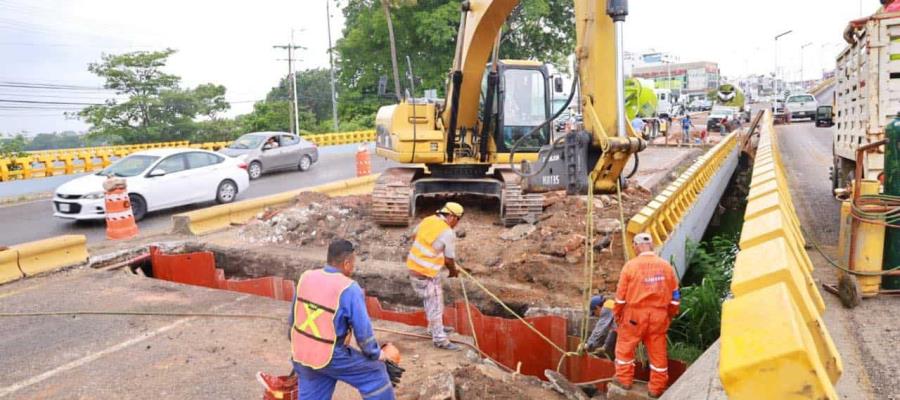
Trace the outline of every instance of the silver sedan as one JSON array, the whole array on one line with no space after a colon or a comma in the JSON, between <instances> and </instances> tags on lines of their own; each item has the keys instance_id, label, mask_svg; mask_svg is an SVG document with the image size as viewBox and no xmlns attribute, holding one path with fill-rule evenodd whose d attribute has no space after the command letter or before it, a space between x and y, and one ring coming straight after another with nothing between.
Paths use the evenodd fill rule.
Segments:
<instances>
[{"instance_id":1,"label":"silver sedan","mask_svg":"<svg viewBox=\"0 0 900 400\"><path fill-rule=\"evenodd\" d=\"M278 170L292 169L296 168L302 171L307 171L318 158L318 150L315 144L294 134L282 132L255 132L243 135L232 143L229 147L219 150L223 154L240 159L248 165L248 173L251 180L259 178L262 174Z\"/></svg>"}]
</instances>

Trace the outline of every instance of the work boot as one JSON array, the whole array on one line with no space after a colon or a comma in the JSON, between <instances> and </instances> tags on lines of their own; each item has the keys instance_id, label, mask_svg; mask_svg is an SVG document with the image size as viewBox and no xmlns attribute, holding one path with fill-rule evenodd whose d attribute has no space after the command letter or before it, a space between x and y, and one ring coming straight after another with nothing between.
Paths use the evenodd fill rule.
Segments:
<instances>
[{"instance_id":1,"label":"work boot","mask_svg":"<svg viewBox=\"0 0 900 400\"><path fill-rule=\"evenodd\" d=\"M618 380L618 378L615 378L609 383L622 389L627 391L632 389L632 385L630 384L627 385Z\"/></svg>"},{"instance_id":2,"label":"work boot","mask_svg":"<svg viewBox=\"0 0 900 400\"><path fill-rule=\"evenodd\" d=\"M455 332L455 328L448 326L444 326L443 329L444 333L449 334L451 334Z\"/></svg>"},{"instance_id":3,"label":"work boot","mask_svg":"<svg viewBox=\"0 0 900 400\"><path fill-rule=\"evenodd\" d=\"M461 350L461 348L458 344L453 343L448 340L449 341L439 342L434 342L434 347L441 349L448 350L456 351Z\"/></svg>"},{"instance_id":4,"label":"work boot","mask_svg":"<svg viewBox=\"0 0 900 400\"><path fill-rule=\"evenodd\" d=\"M661 397L663 393L655 393L651 391L648 391L648 397L652 399L657 399Z\"/></svg>"}]
</instances>

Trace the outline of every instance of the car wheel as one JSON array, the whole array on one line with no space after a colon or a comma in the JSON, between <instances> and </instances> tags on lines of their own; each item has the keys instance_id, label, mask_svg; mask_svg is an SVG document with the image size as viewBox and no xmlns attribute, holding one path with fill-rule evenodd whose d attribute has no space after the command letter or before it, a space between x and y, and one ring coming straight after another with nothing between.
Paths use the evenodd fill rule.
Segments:
<instances>
[{"instance_id":1,"label":"car wheel","mask_svg":"<svg viewBox=\"0 0 900 400\"><path fill-rule=\"evenodd\" d=\"M300 160L298 165L298 169L301 171L305 171L309 170L312 164L311 156L307 155L303 155Z\"/></svg>"},{"instance_id":2,"label":"car wheel","mask_svg":"<svg viewBox=\"0 0 900 400\"><path fill-rule=\"evenodd\" d=\"M135 221L139 221L143 219L147 212L147 206L146 202L142 196L135 194L129 194L129 198L131 205L132 212L134 217Z\"/></svg>"},{"instance_id":3,"label":"car wheel","mask_svg":"<svg viewBox=\"0 0 900 400\"><path fill-rule=\"evenodd\" d=\"M216 194L216 202L220 204L224 204L233 202L238 194L238 190L237 186L233 181L229 180L223 180L218 186Z\"/></svg>"},{"instance_id":4,"label":"car wheel","mask_svg":"<svg viewBox=\"0 0 900 400\"><path fill-rule=\"evenodd\" d=\"M258 179L262 173L262 168L261 163L257 161L252 161L248 167L248 171L249 179L252 180Z\"/></svg>"}]
</instances>

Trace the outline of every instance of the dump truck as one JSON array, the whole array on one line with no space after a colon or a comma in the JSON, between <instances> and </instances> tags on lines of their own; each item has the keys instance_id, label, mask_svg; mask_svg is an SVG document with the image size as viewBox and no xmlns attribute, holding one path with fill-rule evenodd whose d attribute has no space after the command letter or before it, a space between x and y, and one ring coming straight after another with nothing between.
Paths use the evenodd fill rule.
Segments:
<instances>
[{"instance_id":1,"label":"dump truck","mask_svg":"<svg viewBox=\"0 0 900 400\"><path fill-rule=\"evenodd\" d=\"M900 12L878 13L849 22L843 36L848 45L836 58L836 85L833 97L834 128L833 133L833 162L830 175L833 189L846 188L854 177L856 166L856 154L858 146L884 139L885 127L900 113ZM864 179L881 179L884 167L884 146L880 147L863 156L862 175Z\"/></svg>"}]
</instances>

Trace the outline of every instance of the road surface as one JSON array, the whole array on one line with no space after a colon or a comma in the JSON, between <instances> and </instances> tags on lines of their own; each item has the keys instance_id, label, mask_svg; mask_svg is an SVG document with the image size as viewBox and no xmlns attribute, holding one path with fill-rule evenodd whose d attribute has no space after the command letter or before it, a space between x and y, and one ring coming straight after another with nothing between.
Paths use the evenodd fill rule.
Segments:
<instances>
[{"instance_id":1,"label":"road surface","mask_svg":"<svg viewBox=\"0 0 900 400\"><path fill-rule=\"evenodd\" d=\"M861 306L851 310L842 307L836 296L823 291L822 295L826 303L825 323L843 359L844 373L836 387L842 399L900 399L900 361L896 356L897 343L900 343L900 313L900 298L883 296L864 300ZM840 203L832 198L829 168L832 162L832 128L816 128L813 123L804 121L776 127L793 199L803 226L807 233L807 238L819 243L829 257L835 258L839 229L839 215ZM810 256L816 268L813 275L817 283L837 283L836 272L816 250L808 249ZM831 88L819 95L819 104L830 104Z\"/></svg>"},{"instance_id":2,"label":"road surface","mask_svg":"<svg viewBox=\"0 0 900 400\"><path fill-rule=\"evenodd\" d=\"M0 245L16 244L66 234L85 234L90 244L105 240L105 224L103 220L97 221L75 222L52 217L52 199L43 199L35 201L0 207L0 218L3 228L0 232ZM355 173L355 146L351 145L344 151L322 151L319 161L307 172L291 171L270 174L251 182L250 188L238 196L238 201L354 177ZM138 224L142 233L159 232L171 229L171 215L214 205L214 203L199 204L151 213ZM378 172L390 165L387 161L372 154L372 172Z\"/></svg>"}]
</instances>

